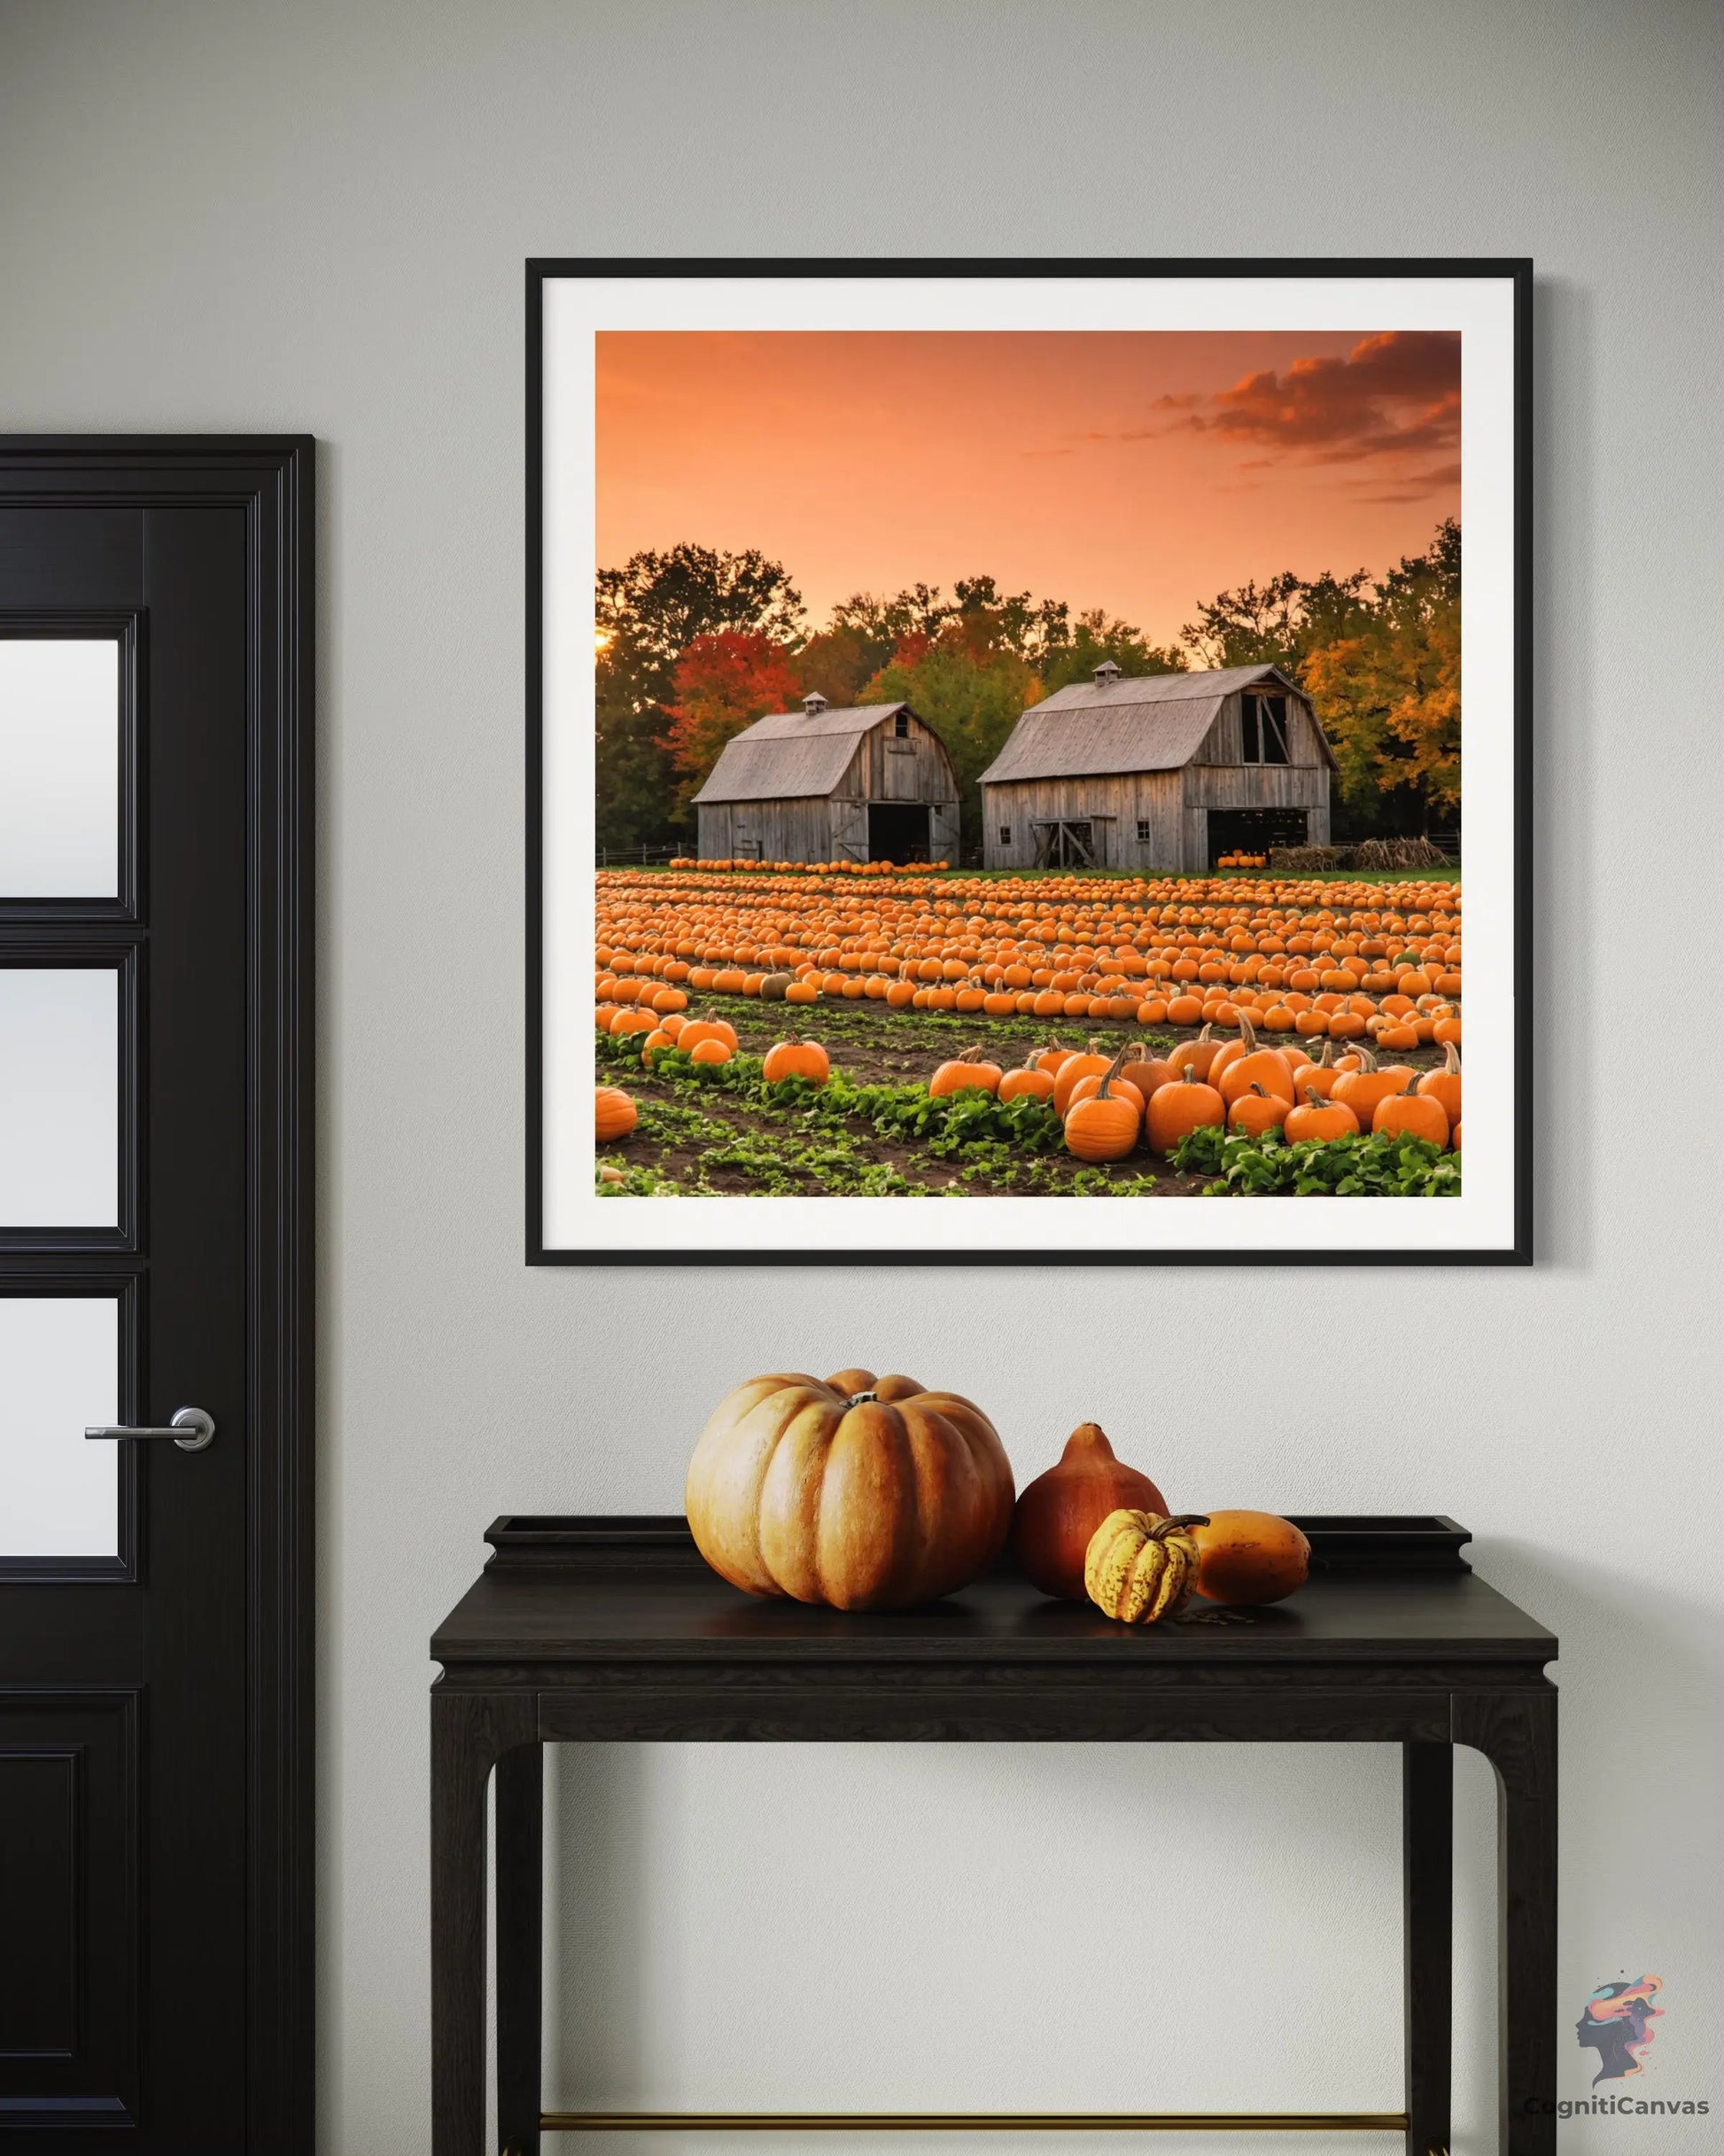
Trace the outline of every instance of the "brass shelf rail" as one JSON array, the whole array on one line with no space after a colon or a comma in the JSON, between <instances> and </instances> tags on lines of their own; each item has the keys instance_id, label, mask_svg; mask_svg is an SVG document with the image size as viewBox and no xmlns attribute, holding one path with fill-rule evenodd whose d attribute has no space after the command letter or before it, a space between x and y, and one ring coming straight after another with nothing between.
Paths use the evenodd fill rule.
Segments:
<instances>
[{"instance_id":1,"label":"brass shelf rail","mask_svg":"<svg viewBox=\"0 0 1724 2156\"><path fill-rule=\"evenodd\" d=\"M594 2112L555 2111L540 2113L542 2131L603 2132L720 2131L724 2132L1038 2131L1177 2132L1345 2131L1405 2135L1409 2122L1406 2112L1163 2113L1023 2113ZM1446 2152L1433 2148L1429 2156L1446 2156Z\"/></svg>"}]
</instances>

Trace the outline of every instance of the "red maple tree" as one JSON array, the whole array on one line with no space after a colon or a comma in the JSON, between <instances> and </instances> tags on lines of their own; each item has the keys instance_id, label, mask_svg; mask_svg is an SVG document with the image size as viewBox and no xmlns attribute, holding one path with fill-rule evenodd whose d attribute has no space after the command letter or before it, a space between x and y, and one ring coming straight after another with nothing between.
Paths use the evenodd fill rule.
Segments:
<instances>
[{"instance_id":1,"label":"red maple tree","mask_svg":"<svg viewBox=\"0 0 1724 2156\"><path fill-rule=\"evenodd\" d=\"M664 738L684 782L680 792L684 802L701 787L728 741L765 713L795 709L802 692L790 652L759 632L724 630L695 637L680 656L674 672L675 701L666 706L672 723Z\"/></svg>"}]
</instances>

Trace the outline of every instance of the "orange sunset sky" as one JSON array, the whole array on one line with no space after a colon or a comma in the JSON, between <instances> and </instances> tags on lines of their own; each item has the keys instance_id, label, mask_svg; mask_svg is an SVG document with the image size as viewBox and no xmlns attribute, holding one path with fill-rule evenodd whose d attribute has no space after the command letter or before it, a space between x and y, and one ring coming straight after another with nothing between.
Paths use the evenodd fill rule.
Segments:
<instances>
[{"instance_id":1,"label":"orange sunset sky","mask_svg":"<svg viewBox=\"0 0 1724 2156\"><path fill-rule=\"evenodd\" d=\"M597 337L597 552L601 567L686 540L721 549L757 548L787 564L817 627L843 597L990 572L1003 587L1120 615L1166 643L1217 590L1285 569L1379 572L1424 546L1439 518L1459 514L1459 335L1452 332L601 332Z\"/></svg>"}]
</instances>

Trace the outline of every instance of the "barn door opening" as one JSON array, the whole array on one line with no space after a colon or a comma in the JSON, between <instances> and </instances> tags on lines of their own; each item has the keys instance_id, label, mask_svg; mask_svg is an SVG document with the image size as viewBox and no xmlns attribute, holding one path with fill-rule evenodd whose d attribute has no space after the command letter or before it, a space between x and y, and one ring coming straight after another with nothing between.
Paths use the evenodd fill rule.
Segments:
<instances>
[{"instance_id":1,"label":"barn door opening","mask_svg":"<svg viewBox=\"0 0 1724 2156\"><path fill-rule=\"evenodd\" d=\"M1103 866L1099 825L1087 820L1063 820L1034 823L1037 844L1036 866L1060 868L1091 868Z\"/></svg>"},{"instance_id":2,"label":"barn door opening","mask_svg":"<svg viewBox=\"0 0 1724 2156\"><path fill-rule=\"evenodd\" d=\"M1309 812L1303 809L1270 808L1263 809L1210 810L1208 816L1208 864L1214 869L1228 857L1240 853L1252 860L1265 859L1272 849L1302 847L1308 844Z\"/></svg>"},{"instance_id":3,"label":"barn door opening","mask_svg":"<svg viewBox=\"0 0 1724 2156\"><path fill-rule=\"evenodd\" d=\"M926 804L875 803L868 805L868 859L872 861L889 860L897 866L930 860L930 813Z\"/></svg>"}]
</instances>

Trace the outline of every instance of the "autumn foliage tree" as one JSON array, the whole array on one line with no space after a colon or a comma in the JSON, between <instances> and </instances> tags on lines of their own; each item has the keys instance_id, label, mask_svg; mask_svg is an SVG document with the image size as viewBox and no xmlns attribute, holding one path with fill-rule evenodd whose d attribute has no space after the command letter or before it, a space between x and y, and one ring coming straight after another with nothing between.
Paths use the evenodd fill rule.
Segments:
<instances>
[{"instance_id":1,"label":"autumn foliage tree","mask_svg":"<svg viewBox=\"0 0 1724 2156\"><path fill-rule=\"evenodd\" d=\"M696 636L676 660L673 676L674 699L667 707L670 723L666 742L679 776L679 798L685 805L709 775L727 742L765 713L791 710L803 692L791 654L762 632L728 630Z\"/></svg>"},{"instance_id":2,"label":"autumn foliage tree","mask_svg":"<svg viewBox=\"0 0 1724 2156\"><path fill-rule=\"evenodd\" d=\"M1403 559L1374 586L1364 571L1302 579L1290 572L1218 594L1182 632L1183 642L1206 666L1277 664L1309 695L1339 765L1338 835L1431 829L1457 821L1460 812L1460 526L1449 518L1439 525L1425 553Z\"/></svg>"},{"instance_id":3,"label":"autumn foliage tree","mask_svg":"<svg viewBox=\"0 0 1724 2156\"><path fill-rule=\"evenodd\" d=\"M978 781L1023 710L1110 659L1129 675L1266 663L1279 665L1309 696L1337 756L1336 836L1450 828L1460 816L1460 528L1452 519L1439 526L1429 547L1373 582L1363 570L1304 577L1289 571L1220 592L1184 627L1177 646L1158 647L1130 621L1001 588L990 575L850 595L812 635L788 569L755 550L734 554L691 545L641 553L600 574L597 603L598 832L607 849L688 838L695 820L690 803L729 739L766 712L794 710L812 689L835 707L906 700L944 742L959 782L964 844L973 853L981 837Z\"/></svg>"},{"instance_id":4,"label":"autumn foliage tree","mask_svg":"<svg viewBox=\"0 0 1724 2156\"><path fill-rule=\"evenodd\" d=\"M1458 819L1461 806L1459 529L1449 525L1441 532L1430 555L1403 560L1376 588L1373 603L1351 631L1307 653L1301 680L1336 751L1344 798L1361 803L1374 794L1397 822L1411 820L1427 835L1434 818L1446 823Z\"/></svg>"}]
</instances>

